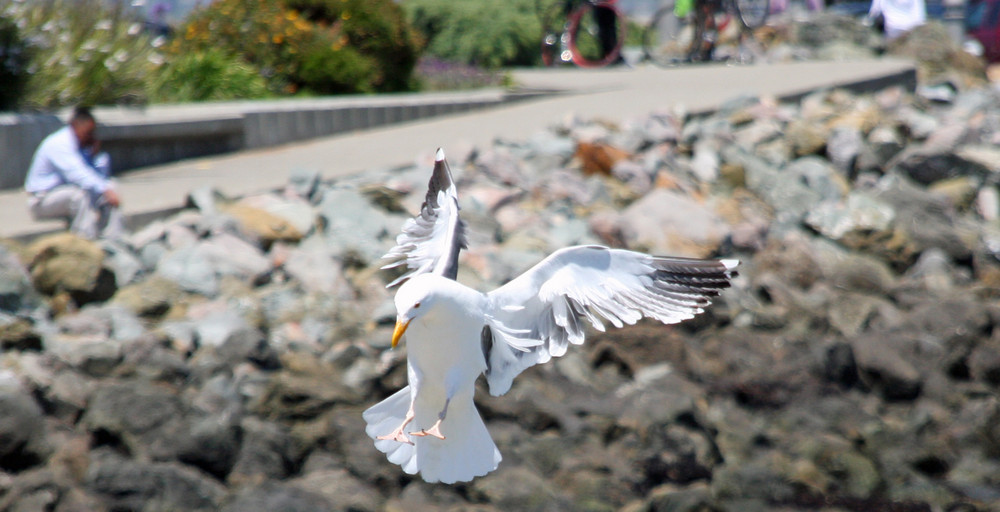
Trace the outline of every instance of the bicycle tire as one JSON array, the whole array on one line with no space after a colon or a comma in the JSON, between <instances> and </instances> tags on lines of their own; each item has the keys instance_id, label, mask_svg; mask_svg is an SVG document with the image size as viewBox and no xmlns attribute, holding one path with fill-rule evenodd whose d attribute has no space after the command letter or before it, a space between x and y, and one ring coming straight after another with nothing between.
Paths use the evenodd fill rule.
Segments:
<instances>
[{"instance_id":1,"label":"bicycle tire","mask_svg":"<svg viewBox=\"0 0 1000 512\"><path fill-rule=\"evenodd\" d=\"M571 13L568 24L569 42L569 47L574 64L581 67L588 68L602 67L615 62L619 59L622 47L626 36L627 26L625 18L620 11L608 2L599 2L595 4L585 3ZM605 52L598 37L596 14L597 8L608 9L614 15L616 31L615 44Z\"/></svg>"},{"instance_id":2,"label":"bicycle tire","mask_svg":"<svg viewBox=\"0 0 1000 512\"><path fill-rule=\"evenodd\" d=\"M675 15L675 2L670 2L659 9L649 23L643 36L643 50L647 59L660 66L673 66L688 60L695 34L695 27L691 24L689 12L682 16Z\"/></svg>"},{"instance_id":3,"label":"bicycle tire","mask_svg":"<svg viewBox=\"0 0 1000 512\"><path fill-rule=\"evenodd\" d=\"M733 5L743 26L751 30L759 28L765 24L769 15L770 5L769 0L733 0Z\"/></svg>"}]
</instances>

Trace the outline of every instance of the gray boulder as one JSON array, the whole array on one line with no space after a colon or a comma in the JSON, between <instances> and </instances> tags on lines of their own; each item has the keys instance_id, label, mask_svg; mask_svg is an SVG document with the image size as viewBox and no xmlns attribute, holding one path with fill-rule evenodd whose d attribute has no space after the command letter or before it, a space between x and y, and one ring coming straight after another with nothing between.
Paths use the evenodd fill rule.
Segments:
<instances>
[{"instance_id":1,"label":"gray boulder","mask_svg":"<svg viewBox=\"0 0 1000 512\"><path fill-rule=\"evenodd\" d=\"M903 236L894 238L891 243L894 247L886 247L885 255L889 260L891 251L901 255L896 261L911 263L916 254L933 247L941 249L956 261L966 260L971 256L975 235L972 227L957 217L953 208L944 197L928 192L902 176L890 174L879 180L876 190L877 198L892 205L901 221L897 225L896 233Z\"/></svg>"},{"instance_id":2,"label":"gray boulder","mask_svg":"<svg viewBox=\"0 0 1000 512\"><path fill-rule=\"evenodd\" d=\"M40 296L33 286L30 275L27 269L20 261L15 253L0 245L0 312L14 313L39 307L42 303Z\"/></svg>"},{"instance_id":3,"label":"gray boulder","mask_svg":"<svg viewBox=\"0 0 1000 512\"><path fill-rule=\"evenodd\" d=\"M136 314L145 317L159 317L166 313L172 306L182 298L183 294L181 287L174 281L160 275L153 275L136 283L120 288L110 302L128 309Z\"/></svg>"},{"instance_id":4,"label":"gray boulder","mask_svg":"<svg viewBox=\"0 0 1000 512\"><path fill-rule=\"evenodd\" d=\"M643 250L658 254L684 255L695 257L705 257L715 252L729 233L729 227L712 208L710 204L701 203L681 193L664 189L656 189L631 205L621 213L616 224L628 246L638 250Z\"/></svg>"},{"instance_id":5,"label":"gray boulder","mask_svg":"<svg viewBox=\"0 0 1000 512\"><path fill-rule=\"evenodd\" d=\"M252 283L271 270L271 263L257 247L231 234L223 233L189 246L175 250L161 259L157 267L158 274L176 283L184 290L212 297L219 293L220 277L232 276Z\"/></svg>"},{"instance_id":6,"label":"gray boulder","mask_svg":"<svg viewBox=\"0 0 1000 512\"><path fill-rule=\"evenodd\" d=\"M115 281L118 287L126 286L131 283L146 269L142 259L123 243L106 240L102 242L102 247L105 252L104 264L115 276Z\"/></svg>"},{"instance_id":7,"label":"gray boulder","mask_svg":"<svg viewBox=\"0 0 1000 512\"><path fill-rule=\"evenodd\" d=\"M295 486L273 482L267 482L262 485L248 486L230 499L219 509L223 512L332 512L340 510L356 510L352 508L344 508L336 506L330 501L320 494L307 491Z\"/></svg>"},{"instance_id":8,"label":"gray boulder","mask_svg":"<svg viewBox=\"0 0 1000 512\"><path fill-rule=\"evenodd\" d=\"M253 417L247 417L241 422L242 440L240 447L227 478L229 485L243 486L273 479L282 480L292 473L300 458L293 445L293 439L284 428L275 423L269 423Z\"/></svg>"},{"instance_id":9,"label":"gray boulder","mask_svg":"<svg viewBox=\"0 0 1000 512\"><path fill-rule=\"evenodd\" d=\"M181 398L164 386L137 381L129 383L111 383L103 385L95 391L81 422L88 430L108 444L120 444L132 454L161 460L173 458L177 449L174 436L184 428L183 418L185 407Z\"/></svg>"},{"instance_id":10,"label":"gray boulder","mask_svg":"<svg viewBox=\"0 0 1000 512\"><path fill-rule=\"evenodd\" d=\"M44 294L51 295L61 292L69 293L79 305L107 300L113 295L117 287L114 274L104 267L105 253L98 244L69 233L62 233L41 238L30 245L27 250L31 258L30 269L32 281L35 288Z\"/></svg>"},{"instance_id":11,"label":"gray boulder","mask_svg":"<svg viewBox=\"0 0 1000 512\"><path fill-rule=\"evenodd\" d=\"M310 472L289 481L289 485L313 494L323 496L331 503L337 504L340 510L348 510L362 512L373 512L380 510L381 500L379 494L373 486L352 475L345 469L325 469Z\"/></svg>"},{"instance_id":12,"label":"gray boulder","mask_svg":"<svg viewBox=\"0 0 1000 512\"><path fill-rule=\"evenodd\" d=\"M867 333L851 340L851 346L859 369L861 382L877 392L887 401L909 401L919 397L923 389L926 374L915 365L912 354L923 341L903 332L891 331L878 333Z\"/></svg>"},{"instance_id":13,"label":"gray boulder","mask_svg":"<svg viewBox=\"0 0 1000 512\"><path fill-rule=\"evenodd\" d=\"M10 472L21 471L42 463L49 454L50 449L46 441L44 412L36 401L28 394L18 389L0 387L0 469Z\"/></svg>"},{"instance_id":14,"label":"gray boulder","mask_svg":"<svg viewBox=\"0 0 1000 512\"><path fill-rule=\"evenodd\" d=\"M928 185L942 180L962 176L968 176L982 178L989 174L990 170L976 160L968 159L951 149L928 145L908 148L899 154L889 165L916 182L924 185Z\"/></svg>"},{"instance_id":15,"label":"gray boulder","mask_svg":"<svg viewBox=\"0 0 1000 512\"><path fill-rule=\"evenodd\" d=\"M840 241L849 247L863 248L865 238L891 236L890 232L896 213L890 204L880 201L870 193L854 191L850 193L843 203L830 201L822 203L810 210L805 219L808 225L830 239Z\"/></svg>"},{"instance_id":16,"label":"gray boulder","mask_svg":"<svg viewBox=\"0 0 1000 512\"><path fill-rule=\"evenodd\" d=\"M524 466L517 466L499 469L492 478L476 480L473 484L476 492L484 497L487 502L492 504L502 510L519 510L527 512L536 512L566 510L569 506L568 498L560 494L560 490L550 483L539 474Z\"/></svg>"},{"instance_id":17,"label":"gray boulder","mask_svg":"<svg viewBox=\"0 0 1000 512\"><path fill-rule=\"evenodd\" d=\"M175 510L198 511L217 511L226 493L225 488L211 477L192 468L175 462L140 462L115 454L109 450L99 450L92 454L90 466L86 471L86 488L104 501L110 510L170 511Z\"/></svg>"},{"instance_id":18,"label":"gray boulder","mask_svg":"<svg viewBox=\"0 0 1000 512\"><path fill-rule=\"evenodd\" d=\"M826 155L834 166L843 174L849 176L853 174L855 161L861 153L864 147L863 134L859 128L845 124L834 127L826 144Z\"/></svg>"},{"instance_id":19,"label":"gray boulder","mask_svg":"<svg viewBox=\"0 0 1000 512\"><path fill-rule=\"evenodd\" d=\"M107 335L99 334L86 334L80 335L62 334L46 335L44 342L46 351L50 353L60 361L88 375L96 377L106 377L113 373L122 359L122 342L115 340L109 339Z\"/></svg>"},{"instance_id":20,"label":"gray boulder","mask_svg":"<svg viewBox=\"0 0 1000 512\"><path fill-rule=\"evenodd\" d=\"M0 351L17 350L39 350L43 347L41 334L36 331L28 320L16 317L0 312Z\"/></svg>"},{"instance_id":21,"label":"gray boulder","mask_svg":"<svg viewBox=\"0 0 1000 512\"><path fill-rule=\"evenodd\" d=\"M313 169L295 168L289 174L289 181L285 192L310 201L315 200L320 183L320 173Z\"/></svg>"},{"instance_id":22,"label":"gray boulder","mask_svg":"<svg viewBox=\"0 0 1000 512\"><path fill-rule=\"evenodd\" d=\"M194 246L175 250L164 256L159 262L157 268L157 273L164 278L176 284L186 291L197 293L210 297L217 295L219 286L218 280L210 261L206 261L198 252Z\"/></svg>"},{"instance_id":23,"label":"gray boulder","mask_svg":"<svg viewBox=\"0 0 1000 512\"><path fill-rule=\"evenodd\" d=\"M292 249L284 263L284 269L302 288L308 292L320 293L345 299L351 298L350 286L343 275L342 270L342 263L335 257L337 253L336 249L314 237L307 240L298 246Z\"/></svg>"},{"instance_id":24,"label":"gray boulder","mask_svg":"<svg viewBox=\"0 0 1000 512\"><path fill-rule=\"evenodd\" d=\"M995 332L988 342L979 344L974 347L968 358L968 366L972 377L978 381L987 383L993 386L1000 386L1000 335ZM998 436L997 443L1000 447L1000 436Z\"/></svg>"},{"instance_id":25,"label":"gray boulder","mask_svg":"<svg viewBox=\"0 0 1000 512\"><path fill-rule=\"evenodd\" d=\"M235 464L238 456L242 439L242 430L238 422L229 416L219 414L192 420L189 424L189 428L181 433L176 441L178 445L176 455L178 460L196 467L223 481Z\"/></svg>"},{"instance_id":26,"label":"gray boulder","mask_svg":"<svg viewBox=\"0 0 1000 512\"><path fill-rule=\"evenodd\" d=\"M402 217L395 217L371 204L359 190L347 188L330 188L323 191L323 197L318 207L320 217L323 223L321 232L332 253L342 260L356 259L366 265L373 263L386 253L403 222Z\"/></svg>"}]
</instances>

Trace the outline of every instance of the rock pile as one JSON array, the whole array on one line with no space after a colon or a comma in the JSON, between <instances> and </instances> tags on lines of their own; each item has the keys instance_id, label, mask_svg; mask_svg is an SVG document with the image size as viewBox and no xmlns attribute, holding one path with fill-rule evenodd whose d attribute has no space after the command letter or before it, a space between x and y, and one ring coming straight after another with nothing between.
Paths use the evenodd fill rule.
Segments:
<instances>
[{"instance_id":1,"label":"rock pile","mask_svg":"<svg viewBox=\"0 0 1000 512\"><path fill-rule=\"evenodd\" d=\"M571 118L543 133L482 148L448 148L471 237L459 280L484 290L500 285L560 246L597 242L669 255L740 257L744 263L737 284L702 317L674 328L649 323L590 337L586 346L522 375L504 398L479 394L479 406L505 458L498 472L459 486L429 485L405 475L384 459L364 433L361 411L405 383L404 350L388 350L395 312L378 259L424 194L434 147L407 168L376 171L331 183L307 172L296 173L285 190L232 201L208 189L191 192L188 210L140 229L124 242L96 245L64 234L0 251L0 511L323 510L807 510L883 511L996 510L1000 495L1000 94L987 89L966 90L944 104L890 88L872 96L825 90L788 105L765 98L737 98L705 118L663 111L620 125Z\"/></svg>"},{"instance_id":2,"label":"rock pile","mask_svg":"<svg viewBox=\"0 0 1000 512\"><path fill-rule=\"evenodd\" d=\"M982 60L965 51L960 44L954 42L942 22L933 19L892 41L886 41L884 35L858 18L831 11L805 12L789 10L770 17L767 25L755 30L753 38L741 40L738 24L729 24L721 35L716 55L717 60L778 62L800 60L856 60L886 55L903 58L916 62L919 82L927 86L947 85L956 89L981 87L988 82L987 66Z\"/></svg>"}]
</instances>

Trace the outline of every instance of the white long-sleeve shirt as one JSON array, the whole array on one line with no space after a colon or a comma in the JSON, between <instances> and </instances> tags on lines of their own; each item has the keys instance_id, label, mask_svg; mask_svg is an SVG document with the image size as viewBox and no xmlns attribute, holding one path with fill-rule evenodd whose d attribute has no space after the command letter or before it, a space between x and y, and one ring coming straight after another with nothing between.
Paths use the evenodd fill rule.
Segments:
<instances>
[{"instance_id":1,"label":"white long-sleeve shirt","mask_svg":"<svg viewBox=\"0 0 1000 512\"><path fill-rule=\"evenodd\" d=\"M61 185L71 184L100 195L111 186L108 178L89 165L81 152L77 138L70 126L66 126L44 138L35 153L25 183L25 190L30 193L44 192Z\"/></svg>"},{"instance_id":2,"label":"white long-sleeve shirt","mask_svg":"<svg viewBox=\"0 0 1000 512\"><path fill-rule=\"evenodd\" d=\"M884 17L886 34L890 40L901 34L925 23L926 19L926 9L924 0L873 0L869 12L869 16L875 17L881 13Z\"/></svg>"}]
</instances>

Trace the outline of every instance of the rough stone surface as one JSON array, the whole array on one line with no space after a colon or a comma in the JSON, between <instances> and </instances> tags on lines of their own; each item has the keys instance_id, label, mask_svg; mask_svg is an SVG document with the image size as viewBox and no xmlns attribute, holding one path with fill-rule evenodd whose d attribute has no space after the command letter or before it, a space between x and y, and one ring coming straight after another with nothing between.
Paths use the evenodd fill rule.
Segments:
<instances>
[{"instance_id":1,"label":"rough stone surface","mask_svg":"<svg viewBox=\"0 0 1000 512\"><path fill-rule=\"evenodd\" d=\"M44 414L40 406L27 394L19 390L0 388L0 467L5 471L20 471L40 464L48 454L44 433Z\"/></svg>"},{"instance_id":2,"label":"rough stone surface","mask_svg":"<svg viewBox=\"0 0 1000 512\"><path fill-rule=\"evenodd\" d=\"M288 189L229 200L211 189L193 191L189 208L136 230L124 243L97 245L64 234L27 245L0 243L0 511L349 510L908 511L984 511L998 508L1000 464L1000 192L996 146L1000 141L1000 93L976 86L932 39L907 43L941 66L949 84L923 82L918 95L896 86L869 94L824 89L792 102L741 95L706 115L686 116L681 109L651 113L618 125L571 116L554 120L551 129L479 148L448 148L471 246L463 255L458 280L485 292L504 284L561 246L598 243L671 255L739 258L741 274L702 316L672 327L648 321L624 329L593 333L559 359L524 372L503 398L477 392L477 405L504 458L498 471L459 486L429 485L387 461L364 432L362 412L406 383L405 349L388 347L395 315L389 283L400 271L378 269L404 221L423 202L434 153L416 156L412 165L323 182L320 170L294 172ZM775 13L774 23L760 30L768 59L854 54L882 43L869 29L842 17L816 15L803 30L780 30L786 13Z\"/></svg>"},{"instance_id":3,"label":"rough stone surface","mask_svg":"<svg viewBox=\"0 0 1000 512\"><path fill-rule=\"evenodd\" d=\"M103 451L94 457L86 475L87 488L106 504L110 510L175 510L206 511L217 510L225 494L224 487L210 477L190 467L175 463L158 463L138 462L120 457L119 455Z\"/></svg>"},{"instance_id":4,"label":"rough stone surface","mask_svg":"<svg viewBox=\"0 0 1000 512\"><path fill-rule=\"evenodd\" d=\"M98 244L69 233L63 233L45 237L32 243L27 249L30 259L29 267L33 284L38 291L48 295L64 292L70 293L78 303L107 300L116 290L115 275L104 267L105 253Z\"/></svg>"},{"instance_id":5,"label":"rough stone surface","mask_svg":"<svg viewBox=\"0 0 1000 512\"><path fill-rule=\"evenodd\" d=\"M674 254L695 257L705 257L716 251L728 232L728 227L710 206L678 193L663 189L656 189L623 211L617 223L617 228L623 235L624 240L629 247L658 254Z\"/></svg>"}]
</instances>

